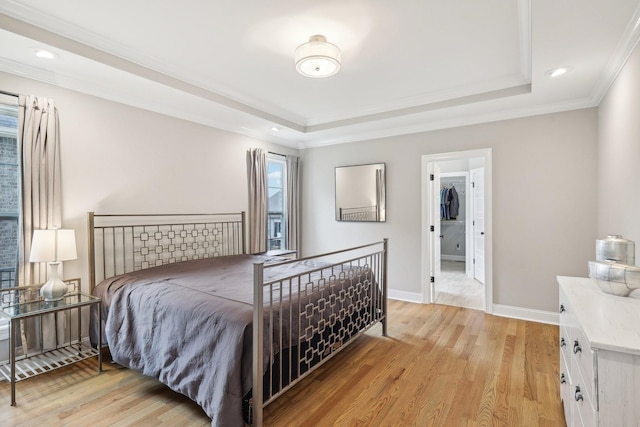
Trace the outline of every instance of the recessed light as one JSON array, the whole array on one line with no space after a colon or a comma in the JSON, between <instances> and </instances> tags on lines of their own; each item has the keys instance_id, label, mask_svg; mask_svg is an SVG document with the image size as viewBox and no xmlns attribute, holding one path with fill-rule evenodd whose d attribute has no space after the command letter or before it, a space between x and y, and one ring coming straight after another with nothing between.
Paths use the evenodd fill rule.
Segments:
<instances>
[{"instance_id":1,"label":"recessed light","mask_svg":"<svg viewBox=\"0 0 640 427\"><path fill-rule=\"evenodd\" d=\"M273 126L270 128L272 132L279 132L280 130L280 128L276 126Z\"/></svg>"},{"instance_id":2,"label":"recessed light","mask_svg":"<svg viewBox=\"0 0 640 427\"><path fill-rule=\"evenodd\" d=\"M554 78L567 74L570 70L571 72L572 68L567 66L561 66L563 67L559 67L551 69L546 72L545 73L546 76L550 78Z\"/></svg>"},{"instance_id":3,"label":"recessed light","mask_svg":"<svg viewBox=\"0 0 640 427\"><path fill-rule=\"evenodd\" d=\"M35 54L38 58L49 59L54 59L58 56L56 54L52 52L45 49L37 49L35 50Z\"/></svg>"}]
</instances>

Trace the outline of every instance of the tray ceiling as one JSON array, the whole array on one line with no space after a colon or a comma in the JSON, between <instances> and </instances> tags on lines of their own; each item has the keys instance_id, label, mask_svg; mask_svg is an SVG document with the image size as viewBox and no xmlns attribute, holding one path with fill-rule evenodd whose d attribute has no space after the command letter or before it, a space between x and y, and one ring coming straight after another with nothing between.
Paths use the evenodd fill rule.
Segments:
<instances>
[{"instance_id":1,"label":"tray ceiling","mask_svg":"<svg viewBox=\"0 0 640 427\"><path fill-rule=\"evenodd\" d=\"M639 0L497 1L458 0L445 2L432 0L392 3L382 0L261 2L245 0L230 2L197 0L182 2L149 0L100 2L83 0L7 0L0 5L0 70L127 104L277 143L301 148L369 139L597 105L638 40ZM342 50L342 68L337 75L324 79L311 79L297 74L293 60L294 48L320 33ZM557 66L570 66L570 73L551 80L545 73ZM33 51L43 47L57 54L53 60L37 58Z\"/></svg>"}]
</instances>

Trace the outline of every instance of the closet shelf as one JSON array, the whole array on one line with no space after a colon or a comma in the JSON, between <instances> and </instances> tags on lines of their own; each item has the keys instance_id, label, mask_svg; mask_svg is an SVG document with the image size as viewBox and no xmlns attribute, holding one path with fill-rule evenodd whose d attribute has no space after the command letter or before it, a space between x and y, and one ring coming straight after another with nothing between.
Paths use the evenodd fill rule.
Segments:
<instances>
[{"instance_id":1,"label":"closet shelf","mask_svg":"<svg viewBox=\"0 0 640 427\"><path fill-rule=\"evenodd\" d=\"M441 224L464 224L464 221L462 220L441 220Z\"/></svg>"}]
</instances>

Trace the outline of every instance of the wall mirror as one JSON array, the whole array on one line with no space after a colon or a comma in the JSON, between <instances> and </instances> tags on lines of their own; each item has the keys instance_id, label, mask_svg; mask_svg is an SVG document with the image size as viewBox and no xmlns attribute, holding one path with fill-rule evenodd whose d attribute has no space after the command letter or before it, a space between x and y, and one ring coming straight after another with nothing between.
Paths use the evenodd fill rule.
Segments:
<instances>
[{"instance_id":1,"label":"wall mirror","mask_svg":"<svg viewBox=\"0 0 640 427\"><path fill-rule=\"evenodd\" d=\"M386 222L385 183L385 163L380 163L363 165L343 166L335 168L335 193L336 221L367 222Z\"/></svg>"}]
</instances>

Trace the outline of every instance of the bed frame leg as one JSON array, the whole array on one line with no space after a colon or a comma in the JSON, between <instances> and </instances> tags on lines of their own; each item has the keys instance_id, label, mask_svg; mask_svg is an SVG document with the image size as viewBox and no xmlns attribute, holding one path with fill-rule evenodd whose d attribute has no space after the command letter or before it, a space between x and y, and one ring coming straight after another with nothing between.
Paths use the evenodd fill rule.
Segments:
<instances>
[{"instance_id":1,"label":"bed frame leg","mask_svg":"<svg viewBox=\"0 0 640 427\"><path fill-rule=\"evenodd\" d=\"M387 267L388 245L388 238L384 238L383 241L383 297L383 309L382 330L382 334L384 337L388 337L387 330L388 309L387 298Z\"/></svg>"}]
</instances>

